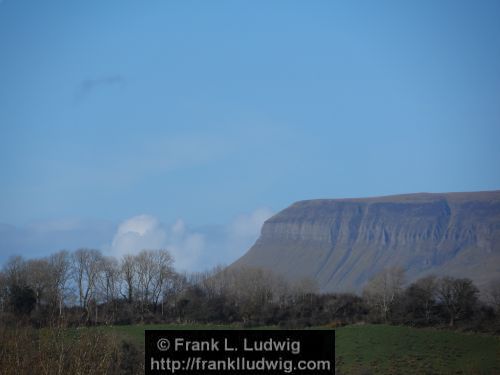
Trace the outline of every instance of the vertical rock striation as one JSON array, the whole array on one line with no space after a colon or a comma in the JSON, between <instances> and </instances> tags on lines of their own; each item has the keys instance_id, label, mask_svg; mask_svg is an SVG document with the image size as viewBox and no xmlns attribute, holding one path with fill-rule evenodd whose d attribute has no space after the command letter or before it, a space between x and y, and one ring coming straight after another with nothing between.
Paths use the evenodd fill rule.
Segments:
<instances>
[{"instance_id":1,"label":"vertical rock striation","mask_svg":"<svg viewBox=\"0 0 500 375\"><path fill-rule=\"evenodd\" d=\"M318 281L322 291L359 291L367 280L385 267L399 265L406 269L409 282L428 274L447 275L471 278L480 286L500 276L500 190L490 192L433 194L426 193L359 199L319 200L299 201L266 221L262 228L260 237L252 248L234 264L268 268L281 273L291 279L311 277Z\"/></svg>"}]
</instances>

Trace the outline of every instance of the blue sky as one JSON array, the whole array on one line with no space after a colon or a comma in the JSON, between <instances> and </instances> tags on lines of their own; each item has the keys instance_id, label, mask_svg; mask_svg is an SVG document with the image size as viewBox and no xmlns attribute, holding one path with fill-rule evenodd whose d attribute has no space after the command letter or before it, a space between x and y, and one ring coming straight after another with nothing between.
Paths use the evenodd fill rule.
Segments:
<instances>
[{"instance_id":1,"label":"blue sky","mask_svg":"<svg viewBox=\"0 0 500 375\"><path fill-rule=\"evenodd\" d=\"M399 193L492 190L500 188L500 2L496 1L163 1L60 1L1 0L0 8L0 261L13 252L37 257L62 248L97 247L112 252L121 228L130 228L137 236L133 246L173 246L179 259L191 251L191 259L183 267L194 268L234 260L255 240L262 220L297 200L381 195Z\"/></svg>"}]
</instances>

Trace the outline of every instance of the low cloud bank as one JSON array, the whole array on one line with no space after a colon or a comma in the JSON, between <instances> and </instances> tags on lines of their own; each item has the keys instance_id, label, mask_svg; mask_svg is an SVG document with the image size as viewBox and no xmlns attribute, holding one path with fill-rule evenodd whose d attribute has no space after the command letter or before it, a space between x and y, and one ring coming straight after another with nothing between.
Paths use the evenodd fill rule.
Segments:
<instances>
[{"instance_id":1,"label":"low cloud bank","mask_svg":"<svg viewBox=\"0 0 500 375\"><path fill-rule=\"evenodd\" d=\"M136 216L126 220L120 224L114 237L109 250L112 255L119 257L125 254L135 254L144 249L168 249L175 259L175 265L178 270L197 271L211 267L218 264L226 264L235 260L247 250L259 236L262 225L273 213L269 208L259 208L250 213L237 216L226 226L216 226L197 229L191 229L181 218L169 226L164 225L154 216L144 214Z\"/></svg>"},{"instance_id":2,"label":"low cloud bank","mask_svg":"<svg viewBox=\"0 0 500 375\"><path fill-rule=\"evenodd\" d=\"M100 220L63 219L34 222L22 227L18 227L0 223L0 265L12 255L20 255L26 258L46 256L62 249L73 250L80 248L92 248L101 249L106 254L120 258L125 254L136 254L143 249L168 249L175 260L175 267L180 271L201 271L220 264L229 264L245 253L253 244L259 236L262 225L273 213L270 209L262 207L251 212L238 215L226 225L215 225L195 228L191 227L181 219L167 225L152 215L142 214L127 219L118 224Z\"/></svg>"}]
</instances>

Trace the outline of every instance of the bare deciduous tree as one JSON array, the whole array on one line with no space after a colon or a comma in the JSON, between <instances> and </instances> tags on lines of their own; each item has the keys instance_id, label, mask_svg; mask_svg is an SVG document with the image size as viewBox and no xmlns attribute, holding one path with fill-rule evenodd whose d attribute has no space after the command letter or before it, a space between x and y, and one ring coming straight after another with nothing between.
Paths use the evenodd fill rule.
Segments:
<instances>
[{"instance_id":1,"label":"bare deciduous tree","mask_svg":"<svg viewBox=\"0 0 500 375\"><path fill-rule=\"evenodd\" d=\"M137 274L137 287L140 298L142 313L148 304L153 304L155 311L167 279L173 274L173 259L167 250L142 250L135 258Z\"/></svg>"},{"instance_id":2,"label":"bare deciduous tree","mask_svg":"<svg viewBox=\"0 0 500 375\"><path fill-rule=\"evenodd\" d=\"M152 293L153 297L153 301L155 312L160 299L163 295L163 292L168 284L168 280L172 278L174 273L173 266L173 259L169 252L165 250L158 250L154 252L154 257L156 262L157 268L155 277L153 280L153 289ZM163 299L162 304L163 306Z\"/></svg>"},{"instance_id":3,"label":"bare deciduous tree","mask_svg":"<svg viewBox=\"0 0 500 375\"><path fill-rule=\"evenodd\" d=\"M489 304L494 308L497 313L500 313L500 279L497 279L490 282L486 290L486 299Z\"/></svg>"},{"instance_id":4,"label":"bare deciduous tree","mask_svg":"<svg viewBox=\"0 0 500 375\"><path fill-rule=\"evenodd\" d=\"M179 301L181 297L181 293L186 289L189 283L186 274L179 274L174 272L171 277L166 280L163 292L162 307L162 316L164 312L163 309L165 303L171 308L178 321L182 320L181 319L179 307Z\"/></svg>"},{"instance_id":5,"label":"bare deciduous tree","mask_svg":"<svg viewBox=\"0 0 500 375\"><path fill-rule=\"evenodd\" d=\"M104 302L108 303L118 298L119 290L119 282L120 270L118 262L115 258L111 257L103 257L102 260L100 277L97 278L100 293Z\"/></svg>"},{"instance_id":6,"label":"bare deciduous tree","mask_svg":"<svg viewBox=\"0 0 500 375\"><path fill-rule=\"evenodd\" d=\"M221 285L225 285L224 290L225 295L233 299L240 310L244 321L248 321L264 307L273 302L278 302L283 294L288 292L288 283L280 276L266 269L251 267L239 267L227 269L217 275L217 277L222 277Z\"/></svg>"},{"instance_id":7,"label":"bare deciduous tree","mask_svg":"<svg viewBox=\"0 0 500 375\"><path fill-rule=\"evenodd\" d=\"M378 309L383 320L387 321L390 313L397 299L402 293L405 278L405 274L403 269L399 267L391 267L384 270L376 275L369 281L364 290L363 294L369 304Z\"/></svg>"},{"instance_id":8,"label":"bare deciduous tree","mask_svg":"<svg viewBox=\"0 0 500 375\"><path fill-rule=\"evenodd\" d=\"M3 268L6 281L8 285L19 285L19 286L27 284L26 273L26 263L22 256L13 256L8 259Z\"/></svg>"},{"instance_id":9,"label":"bare deciduous tree","mask_svg":"<svg viewBox=\"0 0 500 375\"><path fill-rule=\"evenodd\" d=\"M91 300L96 298L96 286L99 275L102 269L103 258L100 251L91 249L79 249L73 253L72 260L73 276L78 289L80 305L86 312L88 322L90 319L90 308L89 303Z\"/></svg>"},{"instance_id":10,"label":"bare deciduous tree","mask_svg":"<svg viewBox=\"0 0 500 375\"><path fill-rule=\"evenodd\" d=\"M137 278L137 267L136 258L132 255L124 255L121 261L121 277L124 284L125 289L125 293L123 292L121 293L123 297L125 297L129 303L133 303L134 293L134 288Z\"/></svg>"},{"instance_id":11,"label":"bare deciduous tree","mask_svg":"<svg viewBox=\"0 0 500 375\"><path fill-rule=\"evenodd\" d=\"M45 259L33 259L26 261L25 268L27 284L35 293L36 301L35 309L39 309L41 305L44 298L49 299L49 294L51 287L53 283L53 274L52 269L49 262Z\"/></svg>"},{"instance_id":12,"label":"bare deciduous tree","mask_svg":"<svg viewBox=\"0 0 500 375\"><path fill-rule=\"evenodd\" d=\"M439 299L448 314L450 327L454 326L455 322L471 312L477 302L479 292L470 279L460 278L445 277L439 282L438 291L437 289Z\"/></svg>"},{"instance_id":13,"label":"bare deciduous tree","mask_svg":"<svg viewBox=\"0 0 500 375\"><path fill-rule=\"evenodd\" d=\"M68 291L67 289L68 283L70 277L71 265L71 258L69 252L65 250L60 251L51 255L48 259L53 275L53 283L52 287L54 288L53 295L55 297L55 301L58 306L59 312L59 316L62 316L64 300Z\"/></svg>"},{"instance_id":14,"label":"bare deciduous tree","mask_svg":"<svg viewBox=\"0 0 500 375\"><path fill-rule=\"evenodd\" d=\"M407 303L407 309L411 310L411 315L416 316L423 315L426 323L429 323L431 319L433 310L435 308L437 295L438 281L436 277L432 275L419 279L409 286L406 291Z\"/></svg>"},{"instance_id":15,"label":"bare deciduous tree","mask_svg":"<svg viewBox=\"0 0 500 375\"><path fill-rule=\"evenodd\" d=\"M0 271L0 313L5 311L5 308L7 300L7 279L3 271Z\"/></svg>"}]
</instances>

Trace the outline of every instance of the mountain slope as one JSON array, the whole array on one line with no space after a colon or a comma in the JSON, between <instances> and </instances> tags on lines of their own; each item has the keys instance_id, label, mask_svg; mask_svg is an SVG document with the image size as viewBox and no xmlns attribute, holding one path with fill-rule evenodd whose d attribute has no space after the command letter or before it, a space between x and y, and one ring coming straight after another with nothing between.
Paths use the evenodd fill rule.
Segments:
<instances>
[{"instance_id":1,"label":"mountain slope","mask_svg":"<svg viewBox=\"0 0 500 375\"><path fill-rule=\"evenodd\" d=\"M311 277L317 280L322 291L359 291L370 278L385 267L397 265L406 268L409 281L430 274L472 278L479 286L485 286L491 279L500 277L500 191L485 192L432 194L424 193L371 198L299 201L266 221L262 228L260 237L252 248L231 266L247 265L268 268L283 274L290 279Z\"/></svg>"}]
</instances>

